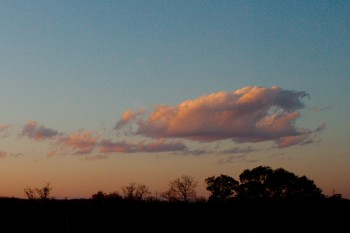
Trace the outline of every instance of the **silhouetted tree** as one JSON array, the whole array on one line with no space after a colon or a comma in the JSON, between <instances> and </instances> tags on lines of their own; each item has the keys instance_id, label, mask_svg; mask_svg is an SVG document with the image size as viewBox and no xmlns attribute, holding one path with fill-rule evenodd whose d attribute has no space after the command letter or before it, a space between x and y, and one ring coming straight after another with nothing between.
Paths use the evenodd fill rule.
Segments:
<instances>
[{"instance_id":1,"label":"silhouetted tree","mask_svg":"<svg viewBox=\"0 0 350 233\"><path fill-rule=\"evenodd\" d=\"M111 192L113 193L108 193L110 194L106 195L106 199L109 201L119 201L123 199L121 195L117 192Z\"/></svg>"},{"instance_id":2,"label":"silhouetted tree","mask_svg":"<svg viewBox=\"0 0 350 233\"><path fill-rule=\"evenodd\" d=\"M322 190L315 185L313 181L304 176L297 178L293 185L293 190L288 196L288 197L297 198L311 198L313 199L322 198L325 196L322 194Z\"/></svg>"},{"instance_id":3,"label":"silhouetted tree","mask_svg":"<svg viewBox=\"0 0 350 233\"><path fill-rule=\"evenodd\" d=\"M124 198L124 199L131 200L139 200L137 201L143 200L151 194L151 193L146 185L133 183L130 183L130 184L126 186L122 186L122 190Z\"/></svg>"},{"instance_id":4,"label":"silhouetted tree","mask_svg":"<svg viewBox=\"0 0 350 233\"><path fill-rule=\"evenodd\" d=\"M106 200L106 198L107 194L100 190L98 192L92 195L91 199L95 201L101 202Z\"/></svg>"},{"instance_id":5,"label":"silhouetted tree","mask_svg":"<svg viewBox=\"0 0 350 233\"><path fill-rule=\"evenodd\" d=\"M265 198L268 196L267 192L266 181L268 176L273 173L273 170L269 167L260 166L251 170L247 169L242 172L239 177L241 183L238 189L238 197L242 198L246 198L257 199Z\"/></svg>"},{"instance_id":6,"label":"silhouetted tree","mask_svg":"<svg viewBox=\"0 0 350 233\"><path fill-rule=\"evenodd\" d=\"M323 197L321 189L316 186L312 180L310 180L305 176L300 177L282 168L274 170L269 167L260 166L250 170L245 170L241 173L240 178L241 183L238 189L238 197L242 198L261 199L280 199L313 198L319 198Z\"/></svg>"},{"instance_id":7,"label":"silhouetted tree","mask_svg":"<svg viewBox=\"0 0 350 233\"><path fill-rule=\"evenodd\" d=\"M223 202L233 197L234 196L236 191L239 186L239 182L237 181L233 178L229 176L220 174L222 175L215 177L216 176L209 177L205 180L207 187L206 189L211 192L211 194L209 198L209 201L216 201Z\"/></svg>"},{"instance_id":8,"label":"silhouetted tree","mask_svg":"<svg viewBox=\"0 0 350 233\"><path fill-rule=\"evenodd\" d=\"M198 183L199 182L195 181L195 178L187 175L184 175L179 178L177 178L169 183L169 189L161 195L169 201L192 202L191 201L196 201L196 188Z\"/></svg>"},{"instance_id":9,"label":"silhouetted tree","mask_svg":"<svg viewBox=\"0 0 350 233\"><path fill-rule=\"evenodd\" d=\"M107 194L100 190L99 191L91 196L91 199L95 201L100 202L109 201L122 200L122 197L118 192L114 192Z\"/></svg>"}]
</instances>

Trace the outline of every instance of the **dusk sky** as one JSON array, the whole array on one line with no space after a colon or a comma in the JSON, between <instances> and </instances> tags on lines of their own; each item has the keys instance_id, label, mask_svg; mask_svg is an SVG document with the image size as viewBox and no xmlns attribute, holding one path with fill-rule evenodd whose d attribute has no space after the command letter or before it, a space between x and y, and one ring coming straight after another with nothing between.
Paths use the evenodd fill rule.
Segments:
<instances>
[{"instance_id":1,"label":"dusk sky","mask_svg":"<svg viewBox=\"0 0 350 233\"><path fill-rule=\"evenodd\" d=\"M198 196L209 196L204 181L207 177L225 174L237 179L242 170L262 166L269 166L274 169L281 167L300 176L305 175L327 194L339 193L350 199L350 1L168 1L119 1L115 0L97 1L33 1L0 0L0 188L0 196L25 197L23 189L27 187L42 187L48 181L53 188L52 195L58 198L86 198L100 190L107 193L117 191L121 194L121 186L134 182L147 185L153 195L166 191L170 181L183 175L193 176L198 182Z\"/></svg>"}]
</instances>

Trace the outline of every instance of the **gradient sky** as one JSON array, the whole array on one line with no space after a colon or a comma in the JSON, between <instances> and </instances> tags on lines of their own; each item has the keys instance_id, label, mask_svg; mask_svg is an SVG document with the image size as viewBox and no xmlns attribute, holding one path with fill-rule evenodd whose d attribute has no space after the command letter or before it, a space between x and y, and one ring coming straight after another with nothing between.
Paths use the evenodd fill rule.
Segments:
<instances>
[{"instance_id":1,"label":"gradient sky","mask_svg":"<svg viewBox=\"0 0 350 233\"><path fill-rule=\"evenodd\" d=\"M210 176L229 175L236 179L243 170L260 166L281 167L298 175L305 175L316 183L327 196L338 192L350 199L350 148L349 144L350 118L350 1L113 1L0 1L0 178L1 196L24 197L24 187L40 187L49 181L53 189L52 194L57 198L90 197L99 190L106 192L121 191L121 186L134 182L147 185L153 194L165 191L170 181L184 174L194 176L199 183L197 191L200 196L207 196L204 179Z\"/></svg>"}]
</instances>

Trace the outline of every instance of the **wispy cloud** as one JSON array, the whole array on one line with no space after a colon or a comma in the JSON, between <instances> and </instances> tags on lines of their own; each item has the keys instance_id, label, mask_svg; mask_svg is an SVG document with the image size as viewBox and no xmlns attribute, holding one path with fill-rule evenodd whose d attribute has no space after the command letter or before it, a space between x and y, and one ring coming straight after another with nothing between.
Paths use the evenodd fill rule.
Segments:
<instances>
[{"instance_id":1,"label":"wispy cloud","mask_svg":"<svg viewBox=\"0 0 350 233\"><path fill-rule=\"evenodd\" d=\"M129 143L125 141L113 142L109 140L103 140L100 144L100 152L103 153L125 153L148 152L166 152L183 151L187 148L186 147L181 141L171 142L167 142L162 139L156 140L158 141L147 143L142 142L138 143Z\"/></svg>"},{"instance_id":2,"label":"wispy cloud","mask_svg":"<svg viewBox=\"0 0 350 233\"><path fill-rule=\"evenodd\" d=\"M183 138L191 140L204 142L215 141L225 139L231 139L237 142L259 142L271 140L276 142L281 147L301 143L306 134L309 134L310 130L306 129L300 129L296 126L296 122L300 117L300 110L304 108L304 104L301 100L309 96L306 92L302 91L283 90L282 88L274 86L270 88L253 86L249 86L233 92L220 92L202 96L192 100L188 100L174 106L157 106L153 112L148 116L137 114L129 110L121 118L116 125L125 125L134 122L137 127L134 133L140 135L156 138ZM136 122L136 114L139 118Z\"/></svg>"},{"instance_id":3,"label":"wispy cloud","mask_svg":"<svg viewBox=\"0 0 350 233\"><path fill-rule=\"evenodd\" d=\"M282 137L276 141L275 146L273 147L281 148L288 147L294 145L305 145L317 142L319 141L319 136L325 129L326 125L327 124L323 123L321 125L314 130L308 130L306 131L302 134L296 136L292 136Z\"/></svg>"},{"instance_id":4,"label":"wispy cloud","mask_svg":"<svg viewBox=\"0 0 350 233\"><path fill-rule=\"evenodd\" d=\"M218 164L223 164L232 163L246 161L246 156L244 155L233 155L231 156L230 156L226 158L222 158L218 160Z\"/></svg>"},{"instance_id":5,"label":"wispy cloud","mask_svg":"<svg viewBox=\"0 0 350 233\"><path fill-rule=\"evenodd\" d=\"M102 154L96 155L89 156L91 155L85 156L84 160L87 161L103 160L108 159L108 156L104 154L101 155Z\"/></svg>"},{"instance_id":6,"label":"wispy cloud","mask_svg":"<svg viewBox=\"0 0 350 233\"><path fill-rule=\"evenodd\" d=\"M39 141L52 138L58 135L59 134L58 131L46 127L42 125L40 125L35 121L29 121L23 126L22 131L20 136L26 136L30 139L36 140Z\"/></svg>"},{"instance_id":7,"label":"wispy cloud","mask_svg":"<svg viewBox=\"0 0 350 233\"><path fill-rule=\"evenodd\" d=\"M331 109L331 105L327 105L329 106L321 107L314 107L310 109L314 112L317 112L326 111Z\"/></svg>"},{"instance_id":8,"label":"wispy cloud","mask_svg":"<svg viewBox=\"0 0 350 233\"><path fill-rule=\"evenodd\" d=\"M68 136L62 136L57 140L57 144L60 146L61 150L72 150L74 154L88 154L92 152L94 150L98 143L100 138L99 135L89 131L83 131L79 132L75 132L71 134Z\"/></svg>"},{"instance_id":9,"label":"wispy cloud","mask_svg":"<svg viewBox=\"0 0 350 233\"><path fill-rule=\"evenodd\" d=\"M245 148L233 147L235 148L233 148L221 151L221 153L226 154L235 154L250 153L255 151L257 150L251 147L253 146L249 146Z\"/></svg>"},{"instance_id":10,"label":"wispy cloud","mask_svg":"<svg viewBox=\"0 0 350 233\"><path fill-rule=\"evenodd\" d=\"M4 124L0 125L0 133L4 131L5 131L11 127L11 125L7 124Z\"/></svg>"}]
</instances>

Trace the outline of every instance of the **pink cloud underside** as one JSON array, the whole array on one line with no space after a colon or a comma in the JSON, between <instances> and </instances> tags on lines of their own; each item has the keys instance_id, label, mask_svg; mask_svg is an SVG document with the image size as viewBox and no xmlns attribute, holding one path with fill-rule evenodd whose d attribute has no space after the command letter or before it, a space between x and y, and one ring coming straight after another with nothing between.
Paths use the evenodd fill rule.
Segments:
<instances>
[{"instance_id":1,"label":"pink cloud underside","mask_svg":"<svg viewBox=\"0 0 350 233\"><path fill-rule=\"evenodd\" d=\"M72 150L76 154L87 154L92 152L98 143L99 139L100 139L98 135L96 135L89 131L85 131L83 132L75 132L68 136L62 136L62 137L58 139L57 143L60 147L61 150ZM54 150L50 151L48 156L51 155L51 156L55 154L56 152L57 151Z\"/></svg>"},{"instance_id":2,"label":"pink cloud underside","mask_svg":"<svg viewBox=\"0 0 350 233\"><path fill-rule=\"evenodd\" d=\"M191 140L206 142L224 139L231 139L237 142L258 142L270 140L276 141L290 137L302 137L307 130L297 128L296 121L300 116L298 110L302 109L304 105L301 99L308 97L308 93L287 90L274 86L270 88L253 86L249 86L233 92L219 92L202 96L192 100L188 100L175 106L157 106L153 112L146 118L140 119L136 122L137 126L136 134L142 135L155 138L185 138ZM132 117L129 117L125 124L132 122Z\"/></svg>"},{"instance_id":3,"label":"pink cloud underside","mask_svg":"<svg viewBox=\"0 0 350 233\"><path fill-rule=\"evenodd\" d=\"M181 141L173 142L165 142L165 140L161 139L158 140L154 142L148 143L141 142L136 144L130 143L124 141L118 142L113 142L109 140L103 140L100 144L100 152L103 153L125 153L148 152L153 152L155 153L160 152L183 151L187 148L186 147Z\"/></svg>"},{"instance_id":4,"label":"pink cloud underside","mask_svg":"<svg viewBox=\"0 0 350 233\"><path fill-rule=\"evenodd\" d=\"M21 136L26 136L30 139L32 139L38 141L39 141L52 138L58 135L58 131L48 128L42 125L39 125L37 122L33 121L29 121L23 126Z\"/></svg>"}]
</instances>

